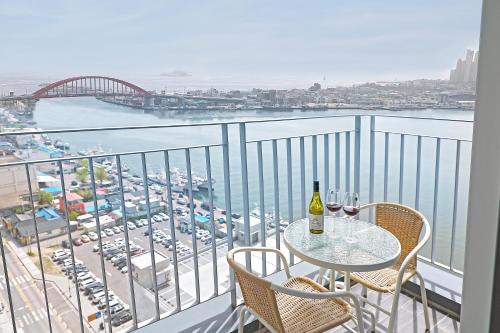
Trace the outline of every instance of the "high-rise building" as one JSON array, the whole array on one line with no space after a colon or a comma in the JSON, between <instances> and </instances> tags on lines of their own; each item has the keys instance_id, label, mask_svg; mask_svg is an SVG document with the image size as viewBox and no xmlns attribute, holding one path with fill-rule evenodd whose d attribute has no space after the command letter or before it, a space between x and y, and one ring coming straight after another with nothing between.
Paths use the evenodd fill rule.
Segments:
<instances>
[{"instance_id":1,"label":"high-rise building","mask_svg":"<svg viewBox=\"0 0 500 333\"><path fill-rule=\"evenodd\" d=\"M468 49L466 53L465 59L458 59L457 62L456 67L450 71L450 82L457 83L473 83L476 81L478 64L478 51Z\"/></svg>"}]
</instances>

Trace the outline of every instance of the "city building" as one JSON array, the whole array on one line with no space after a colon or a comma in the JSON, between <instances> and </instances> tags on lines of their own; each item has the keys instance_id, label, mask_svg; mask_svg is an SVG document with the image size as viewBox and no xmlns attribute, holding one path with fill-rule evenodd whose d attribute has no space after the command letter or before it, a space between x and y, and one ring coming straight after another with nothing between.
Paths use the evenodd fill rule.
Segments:
<instances>
[{"instance_id":1,"label":"city building","mask_svg":"<svg viewBox=\"0 0 500 333\"><path fill-rule=\"evenodd\" d=\"M455 68L450 71L450 76L449 81L455 83L474 83L476 82L478 66L479 52L468 49L466 53L465 59L458 59Z\"/></svg>"},{"instance_id":2,"label":"city building","mask_svg":"<svg viewBox=\"0 0 500 333\"><path fill-rule=\"evenodd\" d=\"M78 194L73 192L67 191L66 194L65 199L62 194L58 196L59 204L59 210L62 212L66 211L65 210L65 204L64 202L66 197L67 203L67 207L69 212L75 211L81 214L85 214L86 212L85 205L83 201L83 198Z\"/></svg>"},{"instance_id":3,"label":"city building","mask_svg":"<svg viewBox=\"0 0 500 333\"><path fill-rule=\"evenodd\" d=\"M147 252L131 258L131 263L132 267L131 269L133 278L143 287L149 289L155 289L153 277L153 270L150 252ZM172 268L170 266L170 259L166 257L157 251L154 253L156 273L156 280L158 287L166 286L171 279L170 272Z\"/></svg>"},{"instance_id":4,"label":"city building","mask_svg":"<svg viewBox=\"0 0 500 333\"><path fill-rule=\"evenodd\" d=\"M250 231L250 240L252 244L253 244L260 240L261 238L261 228L260 219L250 215L249 223ZM240 218L233 222L235 222L235 232L237 236L238 239L243 240L245 239L245 223L244 218Z\"/></svg>"},{"instance_id":5,"label":"city building","mask_svg":"<svg viewBox=\"0 0 500 333\"><path fill-rule=\"evenodd\" d=\"M0 168L0 209L10 207L18 206L24 202L23 198L29 196L29 187L28 185L25 166L21 165L14 165L12 166ZM33 193L38 193L38 184L36 180L36 169L33 165L29 166L31 184ZM0 157L0 163L8 163L22 161L14 155L5 155Z\"/></svg>"},{"instance_id":6,"label":"city building","mask_svg":"<svg viewBox=\"0 0 500 333\"><path fill-rule=\"evenodd\" d=\"M64 218L62 218L53 208L42 208L36 212L36 226L38 230L38 234L39 240L43 240L59 236L65 234L67 231L67 224ZM15 238L17 238L21 245L26 245L31 243L35 240L36 234L32 211L19 214L14 214L7 218L4 222ZM76 230L76 221L70 224L72 231Z\"/></svg>"}]
</instances>

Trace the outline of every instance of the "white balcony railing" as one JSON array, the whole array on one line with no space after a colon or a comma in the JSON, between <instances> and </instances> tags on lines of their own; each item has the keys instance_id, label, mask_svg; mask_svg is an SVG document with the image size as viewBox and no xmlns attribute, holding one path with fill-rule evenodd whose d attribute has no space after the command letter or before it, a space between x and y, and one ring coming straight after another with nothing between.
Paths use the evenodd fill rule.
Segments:
<instances>
[{"instance_id":1,"label":"white balcony railing","mask_svg":"<svg viewBox=\"0 0 500 333\"><path fill-rule=\"evenodd\" d=\"M463 267L465 229L472 121L464 120L371 115L365 116L355 115L254 121L181 125L137 126L114 128L56 130L24 132L15 135L65 135L93 136L118 131L128 133L149 133L153 131L173 131L193 136L207 128L218 134L209 141L187 146L166 144L158 148L43 159L30 159L1 164L0 168L23 167L28 184L28 196L34 221L39 207L32 182L34 169L52 170L58 181L64 199L67 195L71 177L67 170L71 162L81 166L83 160L88 161L92 212L96 219L97 243L102 250L103 215L108 214L102 207L96 169L105 160L111 161L122 222L134 218L124 205L127 200L125 189L130 182L125 176L124 164L131 162L140 178L136 183L150 184L142 187L145 204L143 212L148 222L146 227L148 235L144 240L150 251L152 288L148 291L134 281L130 243L134 241L128 226L124 222L125 251L128 270L125 284L119 287L127 289L127 300L123 300L130 308L133 320L120 328L133 329L227 292L236 305L235 281L225 264L223 253L237 245L282 247L280 225L306 215L310 180L319 179L324 193L333 185L345 191L357 191L364 202L394 201L412 206L424 213L432 224L432 240L424 250L421 259L444 270L460 275ZM155 227L152 222L155 208L149 200L157 190L169 217L166 232L171 236L173 252L164 251L172 264L172 282L164 289L156 268L158 248L152 236ZM65 237L69 242L74 279L76 280L75 260L91 260L104 285L108 329L112 330L112 317L109 312L110 290L117 286L108 281L109 266L103 256L79 258L72 243L81 231L71 231L68 200L63 200L62 213L66 222ZM184 241L191 243L191 251L181 256L175 244L180 236L179 217L176 213L175 187L170 172L174 167L185 169L185 188L189 205L188 226L193 231L189 239L182 235ZM206 181L207 193L203 196L208 205L211 240L202 244L194 231L199 223L194 204L200 202L195 192L193 165ZM87 321L85 299L77 289L73 301L78 310L81 332L92 326ZM263 256L254 269L266 275L282 268ZM34 223L38 259L42 264L45 242L40 240L38 226ZM258 242L252 238L255 226L252 222L252 208L259 208ZM48 317L51 313L46 288L43 263L40 267ZM233 228L239 228L233 219L241 214L243 240ZM7 290L12 288L2 243ZM140 289L141 293L151 295L149 309L136 293ZM16 321L11 292L8 296L14 330ZM153 168L162 170L163 175L147 176ZM245 263L249 269L252 265L253 259L247 255ZM219 223L218 218L225 214L225 223ZM290 254L291 265L298 261ZM0 133L5 138L13 133ZM318 125L306 127L305 123Z\"/></svg>"}]
</instances>

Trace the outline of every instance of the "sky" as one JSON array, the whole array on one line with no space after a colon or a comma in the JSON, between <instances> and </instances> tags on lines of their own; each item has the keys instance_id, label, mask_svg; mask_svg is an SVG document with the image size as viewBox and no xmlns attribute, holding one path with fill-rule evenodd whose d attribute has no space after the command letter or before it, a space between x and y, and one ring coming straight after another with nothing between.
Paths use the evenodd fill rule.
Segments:
<instances>
[{"instance_id":1,"label":"sky","mask_svg":"<svg viewBox=\"0 0 500 333\"><path fill-rule=\"evenodd\" d=\"M348 1L342 0L308 1L282 0L141 1L56 1L0 0L0 29L2 40L0 47L0 83L7 84L13 80L46 81L84 74L109 75L144 85L148 89L195 87L239 88L245 87L304 88L316 82L329 86L384 80L402 80L424 78L447 78L458 57L463 57L467 48L478 49L481 9L481 0L392 0Z\"/></svg>"}]
</instances>

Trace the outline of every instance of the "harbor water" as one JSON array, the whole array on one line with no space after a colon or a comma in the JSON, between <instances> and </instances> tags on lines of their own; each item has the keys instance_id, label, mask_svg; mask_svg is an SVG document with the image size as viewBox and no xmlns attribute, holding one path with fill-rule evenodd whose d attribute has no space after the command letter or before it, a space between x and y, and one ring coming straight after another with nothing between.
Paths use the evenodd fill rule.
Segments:
<instances>
[{"instance_id":1,"label":"harbor water","mask_svg":"<svg viewBox=\"0 0 500 333\"><path fill-rule=\"evenodd\" d=\"M374 181L375 201L384 201L385 136L384 132L415 134L429 136L422 139L422 153L419 209L435 226L436 240L435 259L448 266L450 256L455 179L456 143L454 139L471 140L473 123L419 119L376 117L376 128L382 132L375 134L375 176ZM243 121L297 117L311 117L329 115L395 115L425 118L437 118L473 120L473 112L453 110L378 111L356 110L303 111L277 112L257 110L239 111L174 111L150 112L101 102L93 98L42 99L37 103L33 118L37 127L44 129L57 129L186 124ZM265 212L275 212L275 175L273 171L273 139L291 137L292 204L289 208L287 170L286 139L276 142L278 171L279 215L287 219L292 212L291 219L299 218L303 212L300 188L299 136L305 136L306 201L312 193L312 138L308 135L330 133L353 129L354 117L334 117L326 119L305 119L290 121L246 124L247 145L250 209L258 207L260 191L258 177L257 144L251 141L262 140L264 175ZM117 153L161 149L172 149L221 143L221 125L174 128L108 131L99 132L54 134L51 138L69 142L71 153L100 147L105 153ZM400 160L401 148L401 135L389 134L387 200L398 202L401 191L402 202L415 207L417 137L409 135L404 138L404 158ZM462 271L463 263L471 143L463 140L460 149L460 160L454 259L451 266ZM350 150L346 149L346 134L340 134L339 180L335 179L335 135L329 135L329 186L353 191L353 177L354 135L350 137ZM231 199L233 212L242 213L242 190L239 125L229 125L229 144L231 179ZM362 202L368 202L369 174L369 117L362 117L360 195ZM215 204L224 207L224 182L221 146L210 148ZM317 135L317 177L320 181L322 195L326 192L325 182L324 135ZM205 148L194 148L190 152L193 173L206 178ZM146 154L148 173L165 173L163 153ZM434 210L436 151L436 140L433 136L448 138L441 140L437 200L436 221L432 221ZM129 173L142 176L140 154L122 156L122 161L131 169ZM170 166L186 169L186 151L181 149L170 151ZM428 257L430 253L430 243L422 253ZM401 162L403 184L399 185Z\"/></svg>"}]
</instances>

